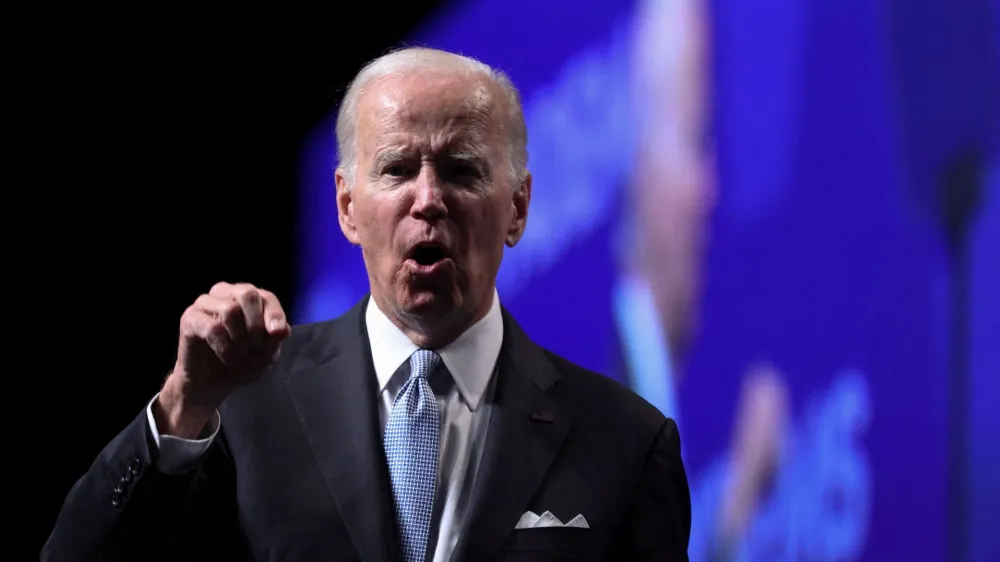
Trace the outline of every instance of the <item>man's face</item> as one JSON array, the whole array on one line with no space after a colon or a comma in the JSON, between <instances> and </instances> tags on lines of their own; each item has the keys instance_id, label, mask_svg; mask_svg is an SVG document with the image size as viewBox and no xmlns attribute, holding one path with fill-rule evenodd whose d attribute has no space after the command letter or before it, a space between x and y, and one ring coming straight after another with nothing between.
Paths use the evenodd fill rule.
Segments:
<instances>
[{"instance_id":1,"label":"man's face","mask_svg":"<svg viewBox=\"0 0 1000 562\"><path fill-rule=\"evenodd\" d=\"M673 55L665 58L661 53L640 54L650 101L645 107L649 124L639 141L635 203L643 254L641 258L643 270L654 294L658 310L673 348L679 353L690 344L697 330L702 265L710 215L715 203L716 191L712 151L706 142L708 104L707 26L699 2L676 4L671 12L657 16L673 18L659 23L676 25L681 32L668 43ZM664 48L659 42L653 41L652 46Z\"/></svg>"},{"instance_id":2,"label":"man's face","mask_svg":"<svg viewBox=\"0 0 1000 562\"><path fill-rule=\"evenodd\" d=\"M714 190L710 164L704 154L692 153L679 160L669 161L652 154L641 160L637 212L644 251L642 257L643 269L653 291L656 304L672 347L677 354L689 346L697 331L702 268L709 218L714 200Z\"/></svg>"},{"instance_id":3,"label":"man's face","mask_svg":"<svg viewBox=\"0 0 1000 562\"><path fill-rule=\"evenodd\" d=\"M425 70L375 79L357 103L357 166L352 178L349 170L337 170L338 208L342 230L350 241L361 246L374 299L389 316L411 326L459 325L482 317L491 306L494 287L505 244L515 245L525 228L530 192L530 178L519 186L512 185L505 140L505 101L499 87L488 80L448 71Z\"/></svg>"}]
</instances>

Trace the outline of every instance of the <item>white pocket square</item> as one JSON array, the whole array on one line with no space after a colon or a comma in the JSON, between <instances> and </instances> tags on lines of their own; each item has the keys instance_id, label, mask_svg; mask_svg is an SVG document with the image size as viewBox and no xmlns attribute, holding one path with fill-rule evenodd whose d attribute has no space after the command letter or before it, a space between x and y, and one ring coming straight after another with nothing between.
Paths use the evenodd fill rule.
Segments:
<instances>
[{"instance_id":1,"label":"white pocket square","mask_svg":"<svg viewBox=\"0 0 1000 562\"><path fill-rule=\"evenodd\" d=\"M521 529L556 527L578 528L589 529L589 525L582 514L575 517L568 522L564 524L555 516L551 512L547 511L540 516L530 511L523 513L515 528L516 530Z\"/></svg>"}]
</instances>

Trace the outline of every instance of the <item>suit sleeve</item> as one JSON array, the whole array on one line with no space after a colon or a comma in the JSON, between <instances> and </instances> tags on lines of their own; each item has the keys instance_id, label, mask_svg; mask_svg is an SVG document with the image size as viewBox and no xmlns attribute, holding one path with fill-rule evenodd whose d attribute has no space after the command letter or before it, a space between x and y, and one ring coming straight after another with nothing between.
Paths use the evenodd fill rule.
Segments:
<instances>
[{"instance_id":1,"label":"suit sleeve","mask_svg":"<svg viewBox=\"0 0 1000 562\"><path fill-rule=\"evenodd\" d=\"M177 475L187 472L197 467L199 461L208 451L217 434L221 423L218 410L203 432L205 438L195 439L186 439L159 433L153 410L154 404L159 395L158 393L149 403L146 408L146 415L151 437L156 454L156 468L164 474Z\"/></svg>"},{"instance_id":2,"label":"suit sleeve","mask_svg":"<svg viewBox=\"0 0 1000 562\"><path fill-rule=\"evenodd\" d=\"M634 561L687 562L691 523L691 503L689 486L680 453L680 439L677 427L673 420L667 418L662 425L646 460L634 493L632 506L627 518L618 559Z\"/></svg>"},{"instance_id":3,"label":"suit sleeve","mask_svg":"<svg viewBox=\"0 0 1000 562\"><path fill-rule=\"evenodd\" d=\"M243 547L236 518L234 468L221 430L203 457L191 469L181 474L169 475L158 470L157 448L153 440L146 412L144 411L105 447L86 473L77 481L67 496L41 556L43 562L166 560L208 560L217 553L228 552L228 560Z\"/></svg>"}]
</instances>

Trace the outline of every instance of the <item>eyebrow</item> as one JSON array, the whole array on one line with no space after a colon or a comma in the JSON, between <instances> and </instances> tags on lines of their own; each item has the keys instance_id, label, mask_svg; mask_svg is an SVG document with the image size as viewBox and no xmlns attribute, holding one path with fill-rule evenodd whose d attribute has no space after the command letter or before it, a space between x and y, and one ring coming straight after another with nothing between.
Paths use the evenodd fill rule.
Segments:
<instances>
[{"instance_id":1,"label":"eyebrow","mask_svg":"<svg viewBox=\"0 0 1000 562\"><path fill-rule=\"evenodd\" d=\"M388 149L377 153L373 159L371 169L373 173L377 174L380 169L386 164L392 161L402 160L406 158L406 154L404 151L397 149Z\"/></svg>"},{"instance_id":2,"label":"eyebrow","mask_svg":"<svg viewBox=\"0 0 1000 562\"><path fill-rule=\"evenodd\" d=\"M488 164L488 158L484 152L466 149L446 153L441 155L440 158L465 162L483 164ZM404 150L396 149L387 149L376 154L373 159L371 168L375 173L388 163L393 161L404 160L410 156Z\"/></svg>"},{"instance_id":3,"label":"eyebrow","mask_svg":"<svg viewBox=\"0 0 1000 562\"><path fill-rule=\"evenodd\" d=\"M447 153L444 157L453 160L478 163L484 163L488 161L485 154L479 152L468 150L462 150L464 151L459 151Z\"/></svg>"}]
</instances>

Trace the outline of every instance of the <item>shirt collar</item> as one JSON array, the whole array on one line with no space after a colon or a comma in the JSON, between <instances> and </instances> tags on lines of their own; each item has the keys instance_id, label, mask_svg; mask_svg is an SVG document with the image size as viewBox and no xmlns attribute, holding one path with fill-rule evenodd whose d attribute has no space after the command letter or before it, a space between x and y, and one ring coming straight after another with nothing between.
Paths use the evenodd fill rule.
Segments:
<instances>
[{"instance_id":1,"label":"shirt collar","mask_svg":"<svg viewBox=\"0 0 1000 562\"><path fill-rule=\"evenodd\" d=\"M494 289L493 302L488 314L449 345L436 350L451 374L463 399L471 411L476 409L485 391L493 372L503 340L503 323L497 293ZM383 391L396 371L418 348L379 308L370 297L366 309L366 324L376 376L379 384L379 394Z\"/></svg>"}]
</instances>

